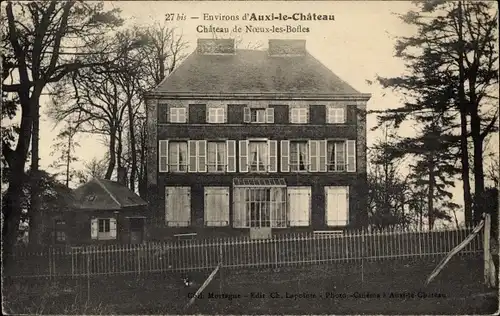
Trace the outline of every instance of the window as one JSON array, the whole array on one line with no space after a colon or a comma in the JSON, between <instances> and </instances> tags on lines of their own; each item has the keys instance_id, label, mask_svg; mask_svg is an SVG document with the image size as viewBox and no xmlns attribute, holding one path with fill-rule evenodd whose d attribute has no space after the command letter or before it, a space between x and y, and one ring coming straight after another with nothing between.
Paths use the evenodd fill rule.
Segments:
<instances>
[{"instance_id":1,"label":"window","mask_svg":"<svg viewBox=\"0 0 500 316\"><path fill-rule=\"evenodd\" d=\"M245 109L244 107L244 122L247 123L274 123L274 108L250 108L246 107Z\"/></svg>"},{"instance_id":2,"label":"window","mask_svg":"<svg viewBox=\"0 0 500 316\"><path fill-rule=\"evenodd\" d=\"M289 159L290 171L308 171L308 145L307 141L290 141L290 157Z\"/></svg>"},{"instance_id":3,"label":"window","mask_svg":"<svg viewBox=\"0 0 500 316\"><path fill-rule=\"evenodd\" d=\"M328 161L327 163L328 167L328 171L337 171L341 172L346 170L346 145L345 141L329 141L327 145L327 157Z\"/></svg>"},{"instance_id":4,"label":"window","mask_svg":"<svg viewBox=\"0 0 500 316\"><path fill-rule=\"evenodd\" d=\"M187 172L187 142L170 141L168 144L168 165L171 172Z\"/></svg>"},{"instance_id":5,"label":"window","mask_svg":"<svg viewBox=\"0 0 500 316\"><path fill-rule=\"evenodd\" d=\"M185 107L171 107L169 110L169 116L170 120L168 120L172 123L185 123L187 122L186 109Z\"/></svg>"},{"instance_id":6,"label":"window","mask_svg":"<svg viewBox=\"0 0 500 316\"><path fill-rule=\"evenodd\" d=\"M57 243L61 243L66 241L65 225L65 221L61 220L56 220L55 223L55 233L54 235L56 244Z\"/></svg>"},{"instance_id":7,"label":"window","mask_svg":"<svg viewBox=\"0 0 500 316\"><path fill-rule=\"evenodd\" d=\"M165 187L165 213L166 225L172 227L186 227L190 225L191 220L191 216L190 212L191 210L190 197L190 187Z\"/></svg>"},{"instance_id":8,"label":"window","mask_svg":"<svg viewBox=\"0 0 500 316\"><path fill-rule=\"evenodd\" d=\"M268 158L268 146L267 142L263 141L251 141L248 146L249 150L249 163L250 171L257 172L264 172L267 170Z\"/></svg>"},{"instance_id":9,"label":"window","mask_svg":"<svg viewBox=\"0 0 500 316\"><path fill-rule=\"evenodd\" d=\"M290 108L290 122L293 123L308 123L309 119L309 114L308 107L294 107Z\"/></svg>"},{"instance_id":10,"label":"window","mask_svg":"<svg viewBox=\"0 0 500 316\"><path fill-rule=\"evenodd\" d=\"M229 187L204 187L204 220L206 226L229 226Z\"/></svg>"},{"instance_id":11,"label":"window","mask_svg":"<svg viewBox=\"0 0 500 316\"><path fill-rule=\"evenodd\" d=\"M207 157L206 153L207 141L205 140L189 140L188 143L189 158L189 162L188 171L191 172L207 172Z\"/></svg>"},{"instance_id":12,"label":"window","mask_svg":"<svg viewBox=\"0 0 500 316\"><path fill-rule=\"evenodd\" d=\"M287 190L288 196L288 200L289 220L290 226L310 226L311 196L311 187L288 187Z\"/></svg>"},{"instance_id":13,"label":"window","mask_svg":"<svg viewBox=\"0 0 500 316\"><path fill-rule=\"evenodd\" d=\"M223 107L211 107L207 109L207 122L210 123L225 123L226 119L225 108Z\"/></svg>"},{"instance_id":14,"label":"window","mask_svg":"<svg viewBox=\"0 0 500 316\"><path fill-rule=\"evenodd\" d=\"M287 226L286 201L286 188L276 187L261 187L243 188L239 187L234 189L234 227L244 228L257 227L262 227L281 228Z\"/></svg>"},{"instance_id":15,"label":"window","mask_svg":"<svg viewBox=\"0 0 500 316\"><path fill-rule=\"evenodd\" d=\"M107 240L116 239L116 235L117 231L116 226L116 218L95 218L91 220L91 233L92 239L103 240Z\"/></svg>"},{"instance_id":16,"label":"window","mask_svg":"<svg viewBox=\"0 0 500 316\"><path fill-rule=\"evenodd\" d=\"M344 226L348 224L349 204L349 187L343 186L330 186L325 188L325 196L326 194L325 203L325 210L326 222L328 226Z\"/></svg>"},{"instance_id":17,"label":"window","mask_svg":"<svg viewBox=\"0 0 500 316\"><path fill-rule=\"evenodd\" d=\"M234 140L220 141L195 140L183 141L176 141L160 140L159 145L159 171L162 172L223 172L236 172L236 144Z\"/></svg>"},{"instance_id":18,"label":"window","mask_svg":"<svg viewBox=\"0 0 500 316\"><path fill-rule=\"evenodd\" d=\"M310 166L309 170L312 172L356 172L356 140L337 141L315 140L309 140L309 152Z\"/></svg>"},{"instance_id":19,"label":"window","mask_svg":"<svg viewBox=\"0 0 500 316\"><path fill-rule=\"evenodd\" d=\"M345 123L345 108L346 107L337 105L334 106L330 105L332 106L327 106L327 123L339 124L344 123Z\"/></svg>"},{"instance_id":20,"label":"window","mask_svg":"<svg viewBox=\"0 0 500 316\"><path fill-rule=\"evenodd\" d=\"M108 219L100 219L98 220L99 228L99 233L109 233L110 231L110 220Z\"/></svg>"},{"instance_id":21,"label":"window","mask_svg":"<svg viewBox=\"0 0 500 316\"><path fill-rule=\"evenodd\" d=\"M312 172L327 172L326 165L326 140L309 140L309 149L310 163L309 170Z\"/></svg>"},{"instance_id":22,"label":"window","mask_svg":"<svg viewBox=\"0 0 500 316\"><path fill-rule=\"evenodd\" d=\"M208 172L222 172L226 171L226 157L227 153L226 148L226 142L216 142L210 141L207 143L208 147L208 163L207 161Z\"/></svg>"}]
</instances>

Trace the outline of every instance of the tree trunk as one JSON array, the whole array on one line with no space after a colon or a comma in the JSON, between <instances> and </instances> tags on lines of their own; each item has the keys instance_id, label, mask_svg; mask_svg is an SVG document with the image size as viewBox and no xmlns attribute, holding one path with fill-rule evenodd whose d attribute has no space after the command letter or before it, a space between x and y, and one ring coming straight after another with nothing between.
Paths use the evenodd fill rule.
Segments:
<instances>
[{"instance_id":1,"label":"tree trunk","mask_svg":"<svg viewBox=\"0 0 500 316\"><path fill-rule=\"evenodd\" d=\"M471 132L473 141L474 149L473 147L474 155L473 159L474 171L474 206L474 222L477 222L481 220L481 215L484 211L484 181L483 158L483 140L481 136L481 122L477 112L471 113Z\"/></svg>"},{"instance_id":2,"label":"tree trunk","mask_svg":"<svg viewBox=\"0 0 500 316\"><path fill-rule=\"evenodd\" d=\"M117 136L118 134L117 143L116 159L117 165L117 175L120 171L122 167L123 169L122 162L123 147L122 142L122 128L119 126L117 130Z\"/></svg>"},{"instance_id":3,"label":"tree trunk","mask_svg":"<svg viewBox=\"0 0 500 316\"><path fill-rule=\"evenodd\" d=\"M131 190L135 192L135 188L137 169L137 151L135 133L135 128L133 111L131 102L129 101L127 105L128 106L129 126L130 140L131 158L130 179L130 183L129 185Z\"/></svg>"},{"instance_id":4,"label":"tree trunk","mask_svg":"<svg viewBox=\"0 0 500 316\"><path fill-rule=\"evenodd\" d=\"M37 104L33 107L32 118L32 136L31 157L30 186L30 207L28 212L29 222L29 241L30 245L36 245L41 243L39 234L41 222L39 222L40 202L39 177L39 118L39 104Z\"/></svg>"},{"instance_id":5,"label":"tree trunk","mask_svg":"<svg viewBox=\"0 0 500 316\"><path fill-rule=\"evenodd\" d=\"M110 158L105 176L105 179L111 179L112 174L115 167L116 161L116 129L114 126L110 131L109 152Z\"/></svg>"},{"instance_id":6,"label":"tree trunk","mask_svg":"<svg viewBox=\"0 0 500 316\"><path fill-rule=\"evenodd\" d=\"M432 230L434 225L434 208L433 204L434 196L434 184L435 180L434 171L434 164L433 157L429 157L431 158L429 162L429 180L428 193L427 200L428 208L429 230Z\"/></svg>"},{"instance_id":7,"label":"tree trunk","mask_svg":"<svg viewBox=\"0 0 500 316\"><path fill-rule=\"evenodd\" d=\"M465 99L465 84L464 63L463 30L462 3L460 0L458 6L458 24L459 62L458 60L459 68L459 83L458 90L459 98L460 120L461 131L460 138L460 147L462 168L461 172L463 184L464 204L465 222L469 224L472 222L472 201L470 189L468 150L467 133L467 111Z\"/></svg>"},{"instance_id":8,"label":"tree trunk","mask_svg":"<svg viewBox=\"0 0 500 316\"><path fill-rule=\"evenodd\" d=\"M23 189L22 191L23 183L24 173L19 175L18 172L13 171L9 180L9 186L3 198L2 204L2 212L4 216L2 231L4 269L7 271L12 258L8 256L13 253L18 236L22 209L21 202L21 198L23 194Z\"/></svg>"},{"instance_id":9,"label":"tree trunk","mask_svg":"<svg viewBox=\"0 0 500 316\"><path fill-rule=\"evenodd\" d=\"M66 187L68 187L69 189L70 171L71 153L71 149L72 133L71 126L68 128L70 128L68 136L68 147L66 159Z\"/></svg>"}]
</instances>

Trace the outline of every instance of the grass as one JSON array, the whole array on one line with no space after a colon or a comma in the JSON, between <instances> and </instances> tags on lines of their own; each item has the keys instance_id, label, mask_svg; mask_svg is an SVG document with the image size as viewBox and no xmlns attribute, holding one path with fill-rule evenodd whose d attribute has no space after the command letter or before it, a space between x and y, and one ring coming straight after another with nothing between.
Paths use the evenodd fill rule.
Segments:
<instances>
[{"instance_id":1,"label":"grass","mask_svg":"<svg viewBox=\"0 0 500 316\"><path fill-rule=\"evenodd\" d=\"M211 271L190 273L197 286L187 288L183 286L181 274L150 274L143 276L117 276L91 279L89 297L87 290L87 279L73 280L69 279L50 283L33 280L12 283L7 285L11 290L5 300L11 312L35 314L187 314L197 313L208 314L422 314L480 314L493 313L498 305L498 296L477 296L490 291L482 285L482 258L466 257L454 257L432 284L425 286L425 280L441 258L433 258L406 260L388 260L364 262L362 269L360 262L288 267L277 269L223 269L210 284L189 310L182 309L190 298L190 294L194 293ZM21 303L29 301L31 305Z\"/></svg>"}]
</instances>

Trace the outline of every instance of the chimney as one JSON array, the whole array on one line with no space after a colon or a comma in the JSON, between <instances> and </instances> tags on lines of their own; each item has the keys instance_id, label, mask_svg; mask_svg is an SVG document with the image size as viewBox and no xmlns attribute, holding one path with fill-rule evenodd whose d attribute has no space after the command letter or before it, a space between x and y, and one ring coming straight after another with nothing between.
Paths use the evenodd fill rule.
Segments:
<instances>
[{"instance_id":1,"label":"chimney","mask_svg":"<svg viewBox=\"0 0 500 316\"><path fill-rule=\"evenodd\" d=\"M234 39L198 39L197 44L197 53L205 55L216 55L235 54L235 46Z\"/></svg>"},{"instance_id":2,"label":"chimney","mask_svg":"<svg viewBox=\"0 0 500 316\"><path fill-rule=\"evenodd\" d=\"M270 56L305 56L306 52L306 40L297 40L275 39L270 39L268 45L269 46L268 51Z\"/></svg>"},{"instance_id":3,"label":"chimney","mask_svg":"<svg viewBox=\"0 0 500 316\"><path fill-rule=\"evenodd\" d=\"M127 176L127 172L125 167L119 167L117 173L117 182L123 185L124 186L128 186Z\"/></svg>"}]
</instances>

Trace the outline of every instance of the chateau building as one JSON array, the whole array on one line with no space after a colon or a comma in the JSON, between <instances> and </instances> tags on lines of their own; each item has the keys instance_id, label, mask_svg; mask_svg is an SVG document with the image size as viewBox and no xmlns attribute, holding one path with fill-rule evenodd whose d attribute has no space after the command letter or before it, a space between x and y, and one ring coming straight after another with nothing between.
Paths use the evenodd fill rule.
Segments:
<instances>
[{"instance_id":1,"label":"chateau building","mask_svg":"<svg viewBox=\"0 0 500 316\"><path fill-rule=\"evenodd\" d=\"M232 39L198 39L197 49L147 96L148 152L148 182L150 214L157 224L157 238L188 233L202 235L248 234L258 236L301 230L322 230L356 228L365 225L367 217L366 198L366 104L371 95L358 92L307 52L305 40L269 40L268 50L236 50Z\"/></svg>"}]
</instances>

